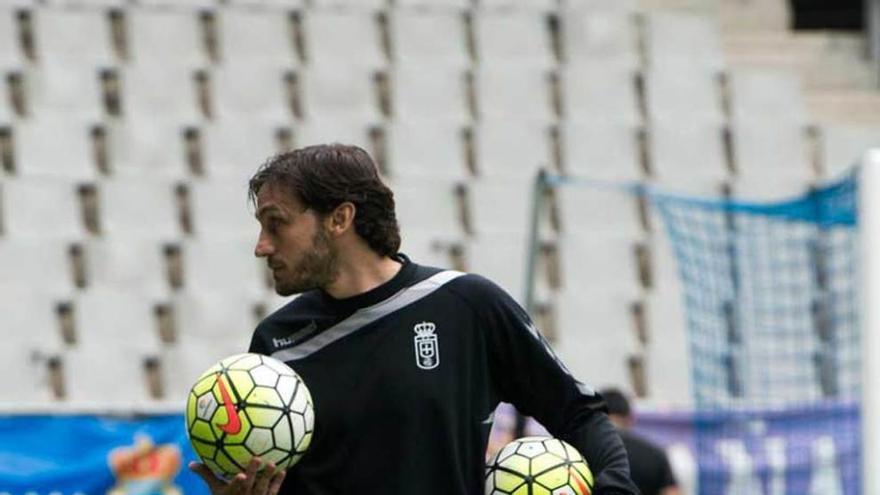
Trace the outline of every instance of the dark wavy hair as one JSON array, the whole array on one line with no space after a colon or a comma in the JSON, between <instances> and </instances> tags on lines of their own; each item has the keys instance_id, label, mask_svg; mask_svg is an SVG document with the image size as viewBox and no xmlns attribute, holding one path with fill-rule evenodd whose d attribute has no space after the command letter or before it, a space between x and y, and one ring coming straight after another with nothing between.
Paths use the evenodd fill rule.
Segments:
<instances>
[{"instance_id":1,"label":"dark wavy hair","mask_svg":"<svg viewBox=\"0 0 880 495\"><path fill-rule=\"evenodd\" d=\"M331 212L343 202L352 202L356 208L354 227L357 234L378 254L388 256L396 254L401 243L398 223L396 217L393 193L381 180L375 163L366 151L359 147L334 143L307 147L278 154L267 160L249 181L248 198L255 205L256 197L262 186L269 184L289 193L304 206L323 216Z\"/></svg>"}]
</instances>

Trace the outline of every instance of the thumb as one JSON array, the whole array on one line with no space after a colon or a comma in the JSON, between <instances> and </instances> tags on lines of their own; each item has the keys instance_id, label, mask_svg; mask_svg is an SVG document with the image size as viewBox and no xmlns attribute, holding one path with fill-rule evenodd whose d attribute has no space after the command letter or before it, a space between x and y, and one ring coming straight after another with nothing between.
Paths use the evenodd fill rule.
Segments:
<instances>
[{"instance_id":1,"label":"thumb","mask_svg":"<svg viewBox=\"0 0 880 495\"><path fill-rule=\"evenodd\" d=\"M206 465L204 464L193 461L188 464L188 468L196 474L201 477L203 481L207 484L212 492L215 492L218 488L222 487L222 483Z\"/></svg>"}]
</instances>

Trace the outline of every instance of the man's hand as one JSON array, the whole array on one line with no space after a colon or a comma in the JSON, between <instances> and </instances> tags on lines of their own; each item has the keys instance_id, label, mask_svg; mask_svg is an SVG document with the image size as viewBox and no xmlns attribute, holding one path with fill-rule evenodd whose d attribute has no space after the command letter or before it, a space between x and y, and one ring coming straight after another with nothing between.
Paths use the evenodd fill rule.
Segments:
<instances>
[{"instance_id":1,"label":"man's hand","mask_svg":"<svg viewBox=\"0 0 880 495\"><path fill-rule=\"evenodd\" d=\"M212 471L204 464L193 462L189 463L189 469L199 475L205 482L213 495L276 495L279 491L285 476L285 470L276 470L274 463L269 463L264 470L260 471L263 462L256 456L250 462L246 472L237 474L231 481L227 482L216 477Z\"/></svg>"}]
</instances>

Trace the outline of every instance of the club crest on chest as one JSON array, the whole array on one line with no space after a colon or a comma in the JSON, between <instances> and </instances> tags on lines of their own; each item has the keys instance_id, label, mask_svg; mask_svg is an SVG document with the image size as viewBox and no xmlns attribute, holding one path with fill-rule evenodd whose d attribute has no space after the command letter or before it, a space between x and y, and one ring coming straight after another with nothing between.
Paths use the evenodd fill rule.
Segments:
<instances>
[{"instance_id":1,"label":"club crest on chest","mask_svg":"<svg viewBox=\"0 0 880 495\"><path fill-rule=\"evenodd\" d=\"M419 368L425 370L430 370L435 368L439 365L440 359L438 337L435 332L437 326L432 322L423 321L414 326L414 346L416 363Z\"/></svg>"}]
</instances>

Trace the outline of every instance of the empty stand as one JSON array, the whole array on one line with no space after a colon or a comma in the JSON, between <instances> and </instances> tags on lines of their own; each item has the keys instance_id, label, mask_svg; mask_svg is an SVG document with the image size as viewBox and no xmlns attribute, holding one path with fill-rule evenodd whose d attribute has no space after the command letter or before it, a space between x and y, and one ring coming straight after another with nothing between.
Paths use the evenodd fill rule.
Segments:
<instances>
[{"instance_id":1,"label":"empty stand","mask_svg":"<svg viewBox=\"0 0 880 495\"><path fill-rule=\"evenodd\" d=\"M560 231L566 234L581 235L601 235L636 239L642 234L642 227L639 215L637 198L629 191L615 185L597 184L593 186L576 185L556 187L554 191Z\"/></svg>"},{"instance_id":2,"label":"empty stand","mask_svg":"<svg viewBox=\"0 0 880 495\"><path fill-rule=\"evenodd\" d=\"M298 86L304 103L305 118L311 120L341 120L367 122L379 119L378 92L376 88L375 73L369 70L360 70L353 68L344 72L339 71L337 67L314 67L297 73Z\"/></svg>"},{"instance_id":3,"label":"empty stand","mask_svg":"<svg viewBox=\"0 0 880 495\"><path fill-rule=\"evenodd\" d=\"M716 71L725 67L718 27L711 17L701 15L666 12L656 12L647 15L645 32L648 62L651 67L661 67L668 64L686 63L696 65L708 71Z\"/></svg>"},{"instance_id":4,"label":"empty stand","mask_svg":"<svg viewBox=\"0 0 880 495\"><path fill-rule=\"evenodd\" d=\"M455 122L465 122L470 120L471 114L468 102L468 89L466 72L454 67L435 66L426 64L421 66L407 66L396 68L391 72L392 113L396 120L412 121L414 125L420 122L441 120Z\"/></svg>"},{"instance_id":5,"label":"empty stand","mask_svg":"<svg viewBox=\"0 0 880 495\"><path fill-rule=\"evenodd\" d=\"M641 117L636 97L635 74L627 69L620 69L598 65L582 65L568 68L561 73L562 113L568 120L577 121L634 125L641 123Z\"/></svg>"},{"instance_id":6,"label":"empty stand","mask_svg":"<svg viewBox=\"0 0 880 495\"><path fill-rule=\"evenodd\" d=\"M531 182L520 182L486 181L481 180L467 183L467 190L468 224L473 234L477 236L488 234L525 234L528 230L531 217L531 202L533 186Z\"/></svg>"},{"instance_id":7,"label":"empty stand","mask_svg":"<svg viewBox=\"0 0 880 495\"><path fill-rule=\"evenodd\" d=\"M412 65L419 67L428 65L440 68L455 68L462 69L470 64L463 11L452 9L444 10L396 9L390 16L390 30L392 37L392 47L393 61L396 66L405 67ZM466 4L468 0L455 0Z\"/></svg>"},{"instance_id":8,"label":"empty stand","mask_svg":"<svg viewBox=\"0 0 880 495\"><path fill-rule=\"evenodd\" d=\"M645 74L647 98L647 114L651 122L665 122L670 125L683 122L713 124L722 124L725 120L722 105L721 91L717 76L694 64L679 63L677 64L667 64L653 67Z\"/></svg>"},{"instance_id":9,"label":"empty stand","mask_svg":"<svg viewBox=\"0 0 880 495\"><path fill-rule=\"evenodd\" d=\"M245 240L232 240L222 241L202 239L188 242L183 245L183 258L184 286L189 292L198 293L204 290L208 292L222 290L228 295L258 299L266 290L266 260L254 257L256 238Z\"/></svg>"},{"instance_id":10,"label":"empty stand","mask_svg":"<svg viewBox=\"0 0 880 495\"><path fill-rule=\"evenodd\" d=\"M0 68L4 69L20 67L24 61L24 55L21 49L19 41L18 10L4 6L0 8L0 36L2 40L0 43Z\"/></svg>"},{"instance_id":11,"label":"empty stand","mask_svg":"<svg viewBox=\"0 0 880 495\"><path fill-rule=\"evenodd\" d=\"M246 9L231 8L222 10L219 19L218 40L222 64L228 67L267 65L278 67L289 67L299 63L290 14L274 9Z\"/></svg>"},{"instance_id":12,"label":"empty stand","mask_svg":"<svg viewBox=\"0 0 880 495\"><path fill-rule=\"evenodd\" d=\"M806 109L800 82L794 73L767 69L738 69L730 74L729 83L731 98L731 119L737 123L747 124L757 120L779 125L796 126L803 125L806 121Z\"/></svg>"},{"instance_id":13,"label":"empty stand","mask_svg":"<svg viewBox=\"0 0 880 495\"><path fill-rule=\"evenodd\" d=\"M103 90L100 70L86 66L55 64L46 64L40 67L29 70L23 74L26 112L29 117L62 119L70 121L92 121L104 117L103 98Z\"/></svg>"},{"instance_id":14,"label":"empty stand","mask_svg":"<svg viewBox=\"0 0 880 495\"><path fill-rule=\"evenodd\" d=\"M147 362L152 356L143 354L139 350L135 350L119 347L108 353L106 348L92 347L65 352L61 360L64 378L65 402L73 405L87 407L109 407L116 406L137 408L145 406L151 395L147 371Z\"/></svg>"},{"instance_id":15,"label":"empty stand","mask_svg":"<svg viewBox=\"0 0 880 495\"><path fill-rule=\"evenodd\" d=\"M455 239L461 237L463 233L460 204L456 184L452 182L432 180L423 180L419 181L395 181L389 185L394 193L397 218L404 237L420 233L427 234L439 239Z\"/></svg>"},{"instance_id":16,"label":"empty stand","mask_svg":"<svg viewBox=\"0 0 880 495\"><path fill-rule=\"evenodd\" d=\"M569 174L592 179L632 181L641 180L643 173L638 144L638 132L636 128L625 124L607 123L576 123L566 123L561 127L562 141L562 170Z\"/></svg>"},{"instance_id":17,"label":"empty stand","mask_svg":"<svg viewBox=\"0 0 880 495\"><path fill-rule=\"evenodd\" d=\"M129 61L135 65L148 68L145 72L158 70L163 73L174 67L183 67L187 68L202 67L209 63L209 59L205 44L204 32L197 9L131 9L126 12L127 29L126 36Z\"/></svg>"},{"instance_id":18,"label":"empty stand","mask_svg":"<svg viewBox=\"0 0 880 495\"><path fill-rule=\"evenodd\" d=\"M698 120L693 122L658 122L653 125L648 135L650 144L650 168L654 178L665 187L682 191L718 196L722 184L728 179L729 174L725 149L723 129L720 125L708 123L702 124Z\"/></svg>"},{"instance_id":19,"label":"empty stand","mask_svg":"<svg viewBox=\"0 0 880 495\"><path fill-rule=\"evenodd\" d=\"M192 206L193 216L194 233L202 239L209 240L236 239L256 242L259 231L259 225L254 216L254 209L248 200L248 185L246 181L216 181L194 184L190 190L190 201Z\"/></svg>"},{"instance_id":20,"label":"empty stand","mask_svg":"<svg viewBox=\"0 0 880 495\"><path fill-rule=\"evenodd\" d=\"M543 124L526 121L510 121L487 125L481 125L475 129L475 142L476 170L479 177L491 180L517 180L530 181L541 167L551 169L555 166L550 144L550 128Z\"/></svg>"},{"instance_id":21,"label":"empty stand","mask_svg":"<svg viewBox=\"0 0 880 495\"><path fill-rule=\"evenodd\" d=\"M68 9L46 8L32 10L37 58L43 66L50 66L57 63L63 63L69 65L81 65L86 68L114 64L117 58L113 49L109 11L94 8L82 9Z\"/></svg>"},{"instance_id":22,"label":"empty stand","mask_svg":"<svg viewBox=\"0 0 880 495\"><path fill-rule=\"evenodd\" d=\"M287 68L272 64L256 63L241 63L215 68L211 73L212 117L222 120L263 119L282 122L293 118L292 89L291 79L294 73Z\"/></svg>"},{"instance_id":23,"label":"empty stand","mask_svg":"<svg viewBox=\"0 0 880 495\"><path fill-rule=\"evenodd\" d=\"M201 121L205 116L204 108L200 101L200 93L199 72L189 68L181 68L171 65L160 69L154 67L132 66L121 73L122 113L124 117L158 121L182 123L192 123Z\"/></svg>"},{"instance_id":24,"label":"empty stand","mask_svg":"<svg viewBox=\"0 0 880 495\"><path fill-rule=\"evenodd\" d=\"M303 25L305 36L306 60L311 65L321 65L332 68L342 77L339 67L354 68L358 67L372 69L384 67L387 63L387 57L382 45L378 18L374 13L351 10L326 10L311 10L304 16Z\"/></svg>"},{"instance_id":25,"label":"empty stand","mask_svg":"<svg viewBox=\"0 0 880 495\"><path fill-rule=\"evenodd\" d=\"M635 241L624 237L596 234L579 233L565 235L556 241L560 265L561 285L564 291L572 294L597 292L596 287L601 286L601 292L609 296L614 296L628 301L637 299L641 291Z\"/></svg>"},{"instance_id":26,"label":"empty stand","mask_svg":"<svg viewBox=\"0 0 880 495\"><path fill-rule=\"evenodd\" d=\"M40 179L34 180L6 180L0 183L0 192L2 196L3 234L11 238L49 238L73 240L84 238L86 232L82 217L82 209L79 197L79 184L65 180Z\"/></svg>"},{"instance_id":27,"label":"empty stand","mask_svg":"<svg viewBox=\"0 0 880 495\"><path fill-rule=\"evenodd\" d=\"M144 121L134 117L121 122L114 123L108 127L108 161L111 176L151 178L182 179L190 173L187 157L186 133L188 126L181 123Z\"/></svg>"},{"instance_id":28,"label":"empty stand","mask_svg":"<svg viewBox=\"0 0 880 495\"><path fill-rule=\"evenodd\" d=\"M633 70L641 65L638 44L638 32L635 19L628 12L608 11L574 8L566 8L560 17L564 60L569 67L583 64L596 65L617 69Z\"/></svg>"},{"instance_id":29,"label":"empty stand","mask_svg":"<svg viewBox=\"0 0 880 495\"><path fill-rule=\"evenodd\" d=\"M237 119L198 127L197 132L203 175L225 181L238 181L245 187L247 181L268 158L281 150L281 141L278 136L288 130L271 122L266 122L255 120L247 121Z\"/></svg>"},{"instance_id":30,"label":"empty stand","mask_svg":"<svg viewBox=\"0 0 880 495\"><path fill-rule=\"evenodd\" d=\"M44 178L49 177L74 180L90 180L95 178L98 174L94 136L98 127L84 123L55 120L37 120L17 125L13 135L14 142L15 172L22 177Z\"/></svg>"},{"instance_id":31,"label":"empty stand","mask_svg":"<svg viewBox=\"0 0 880 495\"><path fill-rule=\"evenodd\" d=\"M75 299L74 314L76 342L77 348L98 349L103 347L127 349L135 353L145 355L158 352L160 344L156 307L162 301L134 292L128 292L116 287L106 289L92 288L77 295Z\"/></svg>"},{"instance_id":32,"label":"empty stand","mask_svg":"<svg viewBox=\"0 0 880 495\"><path fill-rule=\"evenodd\" d=\"M548 122L554 120L555 115L552 104L551 73L537 66L523 64L483 67L476 74L477 111L480 119L491 122L509 120L519 120Z\"/></svg>"},{"instance_id":33,"label":"empty stand","mask_svg":"<svg viewBox=\"0 0 880 495\"><path fill-rule=\"evenodd\" d=\"M168 265L166 261L167 245L160 242L132 242L114 239L93 239L86 242L84 256L88 291L95 290L101 293L120 291L139 295L145 298L166 298L170 292Z\"/></svg>"},{"instance_id":34,"label":"empty stand","mask_svg":"<svg viewBox=\"0 0 880 495\"><path fill-rule=\"evenodd\" d=\"M120 178L101 183L98 193L99 201L100 228L102 235L122 239L149 239L159 241L172 241L182 236L180 210L178 206L177 185L166 181L148 181Z\"/></svg>"},{"instance_id":35,"label":"empty stand","mask_svg":"<svg viewBox=\"0 0 880 495\"><path fill-rule=\"evenodd\" d=\"M477 12L474 24L477 62L481 64L510 64L543 67L548 67L556 63L552 46L548 18L540 13L526 10L512 9L500 12Z\"/></svg>"},{"instance_id":36,"label":"empty stand","mask_svg":"<svg viewBox=\"0 0 880 495\"><path fill-rule=\"evenodd\" d=\"M880 147L880 128L836 125L823 126L821 134L822 140L821 150L823 170L826 176L835 178L849 171L856 162L862 159L866 149Z\"/></svg>"},{"instance_id":37,"label":"empty stand","mask_svg":"<svg viewBox=\"0 0 880 495\"><path fill-rule=\"evenodd\" d=\"M452 180L464 180L468 175L463 128L459 125L438 123L433 125L425 123L419 125L404 121L400 121L387 129L387 145L389 160L389 174L396 179L418 178L434 178Z\"/></svg>"},{"instance_id":38,"label":"empty stand","mask_svg":"<svg viewBox=\"0 0 880 495\"><path fill-rule=\"evenodd\" d=\"M506 290L512 297L521 302L523 301L526 287L526 282L525 278L529 248L527 236L519 234L499 234L495 235L482 235L468 240L465 246L466 267L468 272L479 274L488 278Z\"/></svg>"},{"instance_id":39,"label":"empty stand","mask_svg":"<svg viewBox=\"0 0 880 495\"><path fill-rule=\"evenodd\" d=\"M27 239L21 240L12 238L0 241L0 273L4 274L0 282L0 294L12 294L16 289L20 290L26 287L39 288L40 294L62 297L67 297L74 292L74 275L70 252L71 244L63 240L39 239ZM35 321L50 314L35 314Z\"/></svg>"}]
</instances>

